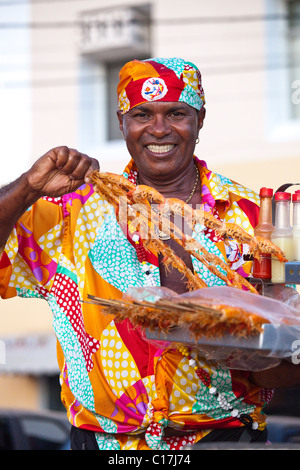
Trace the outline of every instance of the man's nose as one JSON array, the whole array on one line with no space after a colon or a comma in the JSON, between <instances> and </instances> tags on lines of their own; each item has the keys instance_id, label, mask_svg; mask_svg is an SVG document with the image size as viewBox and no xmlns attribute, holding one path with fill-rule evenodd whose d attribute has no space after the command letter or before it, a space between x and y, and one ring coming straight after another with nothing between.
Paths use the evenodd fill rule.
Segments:
<instances>
[{"instance_id":1,"label":"man's nose","mask_svg":"<svg viewBox=\"0 0 300 470\"><path fill-rule=\"evenodd\" d=\"M171 132L171 129L167 117L160 114L158 114L153 116L150 127L148 130L152 135L158 138L161 138L167 135Z\"/></svg>"}]
</instances>

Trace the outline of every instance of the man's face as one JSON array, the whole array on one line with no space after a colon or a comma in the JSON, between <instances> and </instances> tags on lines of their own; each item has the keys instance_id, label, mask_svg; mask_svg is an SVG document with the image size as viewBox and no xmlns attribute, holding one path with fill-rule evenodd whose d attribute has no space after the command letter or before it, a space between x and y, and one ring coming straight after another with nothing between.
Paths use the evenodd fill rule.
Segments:
<instances>
[{"instance_id":1,"label":"man's face","mask_svg":"<svg viewBox=\"0 0 300 470\"><path fill-rule=\"evenodd\" d=\"M120 128L125 138L128 150L137 166L144 176L155 181L163 180L168 175L178 176L190 163L192 159L196 140L200 129L202 127L205 111L199 112L185 103L179 102L152 102L142 104L132 109L124 115L118 114L120 124Z\"/></svg>"}]
</instances>

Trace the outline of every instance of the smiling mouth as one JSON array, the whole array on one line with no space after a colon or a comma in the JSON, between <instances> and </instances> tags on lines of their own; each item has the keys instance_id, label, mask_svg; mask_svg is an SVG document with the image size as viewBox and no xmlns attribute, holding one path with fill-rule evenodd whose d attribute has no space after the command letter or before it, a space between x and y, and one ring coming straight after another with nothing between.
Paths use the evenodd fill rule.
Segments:
<instances>
[{"instance_id":1,"label":"smiling mouth","mask_svg":"<svg viewBox=\"0 0 300 470\"><path fill-rule=\"evenodd\" d=\"M153 153L160 154L166 153L173 149L176 146L172 144L167 144L159 145L149 144L151 145L147 145L146 148Z\"/></svg>"}]
</instances>

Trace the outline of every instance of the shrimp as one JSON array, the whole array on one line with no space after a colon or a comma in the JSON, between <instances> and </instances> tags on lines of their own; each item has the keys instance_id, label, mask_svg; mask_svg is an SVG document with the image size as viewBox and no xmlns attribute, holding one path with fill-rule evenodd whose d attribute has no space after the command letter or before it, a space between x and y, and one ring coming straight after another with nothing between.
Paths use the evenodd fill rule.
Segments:
<instances>
[{"instance_id":1,"label":"shrimp","mask_svg":"<svg viewBox=\"0 0 300 470\"><path fill-rule=\"evenodd\" d=\"M133 191L136 187L135 185L123 176L114 174L115 173L103 172L93 171L91 174L91 178L96 184L100 179L104 184L108 184L110 185L114 188L119 188L126 191Z\"/></svg>"},{"instance_id":2,"label":"shrimp","mask_svg":"<svg viewBox=\"0 0 300 470\"><path fill-rule=\"evenodd\" d=\"M172 214L179 215L184 218L191 226L193 222L193 210L191 206L187 204L183 201L179 199L173 198L168 198L158 205L158 213L163 217L168 217Z\"/></svg>"},{"instance_id":3,"label":"shrimp","mask_svg":"<svg viewBox=\"0 0 300 470\"><path fill-rule=\"evenodd\" d=\"M263 238L258 236L256 236L250 241L249 245L250 253L255 257L259 259L259 254L261 253L270 254L274 256L275 255L280 262L286 262L287 260L282 250L269 240Z\"/></svg>"},{"instance_id":4,"label":"shrimp","mask_svg":"<svg viewBox=\"0 0 300 470\"><path fill-rule=\"evenodd\" d=\"M112 189L108 186L96 175L95 176L96 171L91 174L91 179L95 187L95 190L101 194L103 194L110 204L112 204L116 210L118 209L119 205L119 199L118 197Z\"/></svg>"},{"instance_id":5,"label":"shrimp","mask_svg":"<svg viewBox=\"0 0 300 470\"><path fill-rule=\"evenodd\" d=\"M220 236L224 238L225 243L228 238L231 238L240 243L249 244L250 252L257 256L261 253L270 254L276 257L279 261L283 262L287 261L282 250L270 241L260 237L254 237L249 234L237 224L223 222L204 210L199 209L195 210L189 205L175 198L167 198L165 202L161 205L159 207L161 214L164 215L168 212L173 212L174 214L178 214L184 217L194 225L196 223L200 223L208 228L215 230Z\"/></svg>"},{"instance_id":6,"label":"shrimp","mask_svg":"<svg viewBox=\"0 0 300 470\"><path fill-rule=\"evenodd\" d=\"M244 243L249 244L253 239L254 238L238 225L233 223L221 223L221 227L215 229L218 233L220 235L226 239L231 238L241 243Z\"/></svg>"},{"instance_id":7,"label":"shrimp","mask_svg":"<svg viewBox=\"0 0 300 470\"><path fill-rule=\"evenodd\" d=\"M178 300L178 296L175 300L161 299L155 302L141 301L134 300L130 298L125 299L104 299L88 295L92 302L102 307L104 313L111 314L115 316L115 322L119 322L128 319L132 325L145 328L152 330L157 330L161 333L168 334L171 328L180 327L186 330L197 340L201 337L212 338L221 337L227 334L233 335L237 337L250 337L258 334L263 331L263 325L269 322L266 319L243 309L239 307L223 304L203 304L199 301Z\"/></svg>"},{"instance_id":8,"label":"shrimp","mask_svg":"<svg viewBox=\"0 0 300 470\"><path fill-rule=\"evenodd\" d=\"M199 223L210 229L217 231L221 230L223 226L223 222L215 217L210 213L201 209L195 209L193 215L194 224Z\"/></svg>"},{"instance_id":9,"label":"shrimp","mask_svg":"<svg viewBox=\"0 0 300 470\"><path fill-rule=\"evenodd\" d=\"M165 202L165 198L156 190L155 189L145 185L139 185L129 192L129 195L131 199L134 203L145 203L149 204L149 202L159 204L161 204Z\"/></svg>"},{"instance_id":10,"label":"shrimp","mask_svg":"<svg viewBox=\"0 0 300 470\"><path fill-rule=\"evenodd\" d=\"M177 256L171 248L166 245L160 240L157 238L150 238L144 242L146 249L151 249L162 254L163 258L162 262L167 269L171 265L179 271L182 275L188 279L188 286L189 290L194 290L208 286L198 275L193 274L191 270L187 267L180 257Z\"/></svg>"},{"instance_id":11,"label":"shrimp","mask_svg":"<svg viewBox=\"0 0 300 470\"><path fill-rule=\"evenodd\" d=\"M183 201L175 198L167 198L164 203L159 206L160 215L161 214L165 216L171 213L179 215L184 218L193 226L197 223L204 225L208 228L216 230L220 230L223 226L223 222L222 222L216 218L211 214L201 209L193 209L191 205L187 204Z\"/></svg>"},{"instance_id":12,"label":"shrimp","mask_svg":"<svg viewBox=\"0 0 300 470\"><path fill-rule=\"evenodd\" d=\"M186 242L185 248L189 254L193 256L205 265L209 271L224 281L228 286L242 289L243 286L252 292L257 294L257 290L255 289L253 285L237 272L232 270L229 266L216 255L207 251L204 247L195 240L191 238ZM216 266L219 266L226 274L221 273ZM200 250L201 254L196 250Z\"/></svg>"}]
</instances>

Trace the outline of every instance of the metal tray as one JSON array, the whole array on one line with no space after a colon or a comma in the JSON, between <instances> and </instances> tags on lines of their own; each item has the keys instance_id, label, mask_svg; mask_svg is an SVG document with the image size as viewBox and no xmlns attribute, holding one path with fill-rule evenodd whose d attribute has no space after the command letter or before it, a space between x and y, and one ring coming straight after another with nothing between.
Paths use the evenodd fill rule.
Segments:
<instances>
[{"instance_id":1,"label":"metal tray","mask_svg":"<svg viewBox=\"0 0 300 470\"><path fill-rule=\"evenodd\" d=\"M201 337L196 341L188 331L181 328L176 328L165 335L157 331L151 331L146 329L146 339L164 342L174 342L186 344L194 347L200 350L205 350L206 347L222 348L224 350L238 350L252 352L256 352L263 355L276 358L288 358L292 356L296 346L298 346L300 356L300 344L293 347L294 340L300 340L300 325L294 326L264 324L262 333L252 337L238 337L231 335L227 335L217 338L211 338Z\"/></svg>"}]
</instances>

